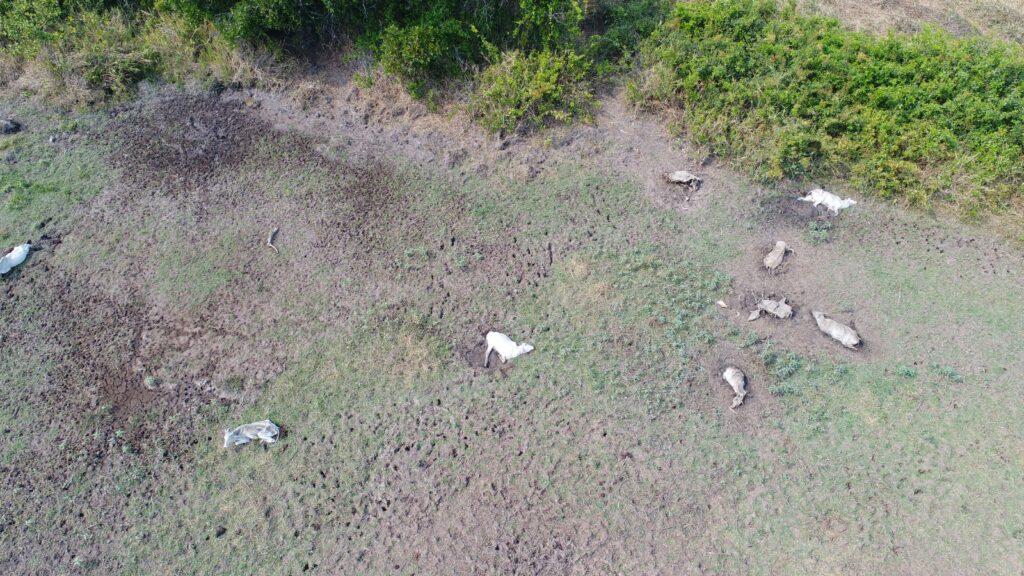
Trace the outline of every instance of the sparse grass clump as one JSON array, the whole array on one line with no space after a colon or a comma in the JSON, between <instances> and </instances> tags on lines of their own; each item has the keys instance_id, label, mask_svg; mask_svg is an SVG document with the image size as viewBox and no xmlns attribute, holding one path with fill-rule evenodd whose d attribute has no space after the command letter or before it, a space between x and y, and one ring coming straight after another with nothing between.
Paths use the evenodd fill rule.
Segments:
<instances>
[{"instance_id":1,"label":"sparse grass clump","mask_svg":"<svg viewBox=\"0 0 1024 576\"><path fill-rule=\"evenodd\" d=\"M898 376L908 379L913 379L917 377L917 370L909 366L904 365L900 365L896 367L895 371Z\"/></svg>"},{"instance_id":2,"label":"sparse grass clump","mask_svg":"<svg viewBox=\"0 0 1024 576\"><path fill-rule=\"evenodd\" d=\"M685 126L690 136L716 153L733 157L761 180L849 177L856 188L871 194L922 205L936 197L949 198L968 216L1003 209L1020 200L1020 186L1024 179L1024 54L1019 47L978 38L958 39L936 30L878 38L844 29L835 19L799 16L793 7L780 9L775 2L760 0L704 0L677 4L673 16L656 31L644 49L645 76L632 87L633 98L642 103L670 105L685 110Z\"/></svg>"},{"instance_id":3,"label":"sparse grass clump","mask_svg":"<svg viewBox=\"0 0 1024 576\"><path fill-rule=\"evenodd\" d=\"M955 383L963 383L964 379L962 375L954 367L947 365L941 365L936 363L930 366L931 371L935 374L943 377Z\"/></svg>"},{"instance_id":4,"label":"sparse grass clump","mask_svg":"<svg viewBox=\"0 0 1024 576\"><path fill-rule=\"evenodd\" d=\"M808 242L815 246L826 244L831 241L833 228L832 222L827 220L812 220L809 224L805 236Z\"/></svg>"},{"instance_id":5,"label":"sparse grass clump","mask_svg":"<svg viewBox=\"0 0 1024 576\"><path fill-rule=\"evenodd\" d=\"M779 352L775 350L773 343L769 340L764 345L759 355L762 362L779 381L785 381L798 374L803 366L803 361L798 354L791 352Z\"/></svg>"}]
</instances>

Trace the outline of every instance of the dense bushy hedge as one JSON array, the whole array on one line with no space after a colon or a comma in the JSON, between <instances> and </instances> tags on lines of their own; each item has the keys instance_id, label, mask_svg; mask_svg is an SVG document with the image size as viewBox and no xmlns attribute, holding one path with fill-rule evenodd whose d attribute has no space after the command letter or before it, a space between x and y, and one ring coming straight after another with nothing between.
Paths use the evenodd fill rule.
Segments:
<instances>
[{"instance_id":1,"label":"dense bushy hedge","mask_svg":"<svg viewBox=\"0 0 1024 576\"><path fill-rule=\"evenodd\" d=\"M605 72L619 70L640 45L642 77L631 88L638 103L675 106L685 112L684 126L692 138L718 154L736 159L763 180L848 178L865 191L922 204L938 194L950 196L970 212L1024 201L1024 53L1021 48L977 38L958 39L937 31L880 38L846 30L836 20L804 17L772 0L443 0L428 2L399 0L10 0L0 3L0 50L23 60L42 52L64 93L80 89L114 97L129 93L136 80L150 75L176 81L198 76L231 82L259 78L261 73L231 52L231 46L263 46L280 53L305 54L342 36L372 50L385 71L400 78L414 95L426 95L433 84L468 75L475 85L469 109L486 128L505 132L588 116L594 80Z\"/></svg>"},{"instance_id":2,"label":"dense bushy hedge","mask_svg":"<svg viewBox=\"0 0 1024 576\"><path fill-rule=\"evenodd\" d=\"M884 197L902 197L921 204L939 193L950 193L970 211L985 204L998 209L1020 194L1024 178L1024 51L978 38L958 39L939 31L879 38L843 29L836 20L800 16L791 8L782 9L769 0L702 0L677 4L672 16L649 40L643 57L649 72L634 92L639 102L664 102L685 109L685 128L692 138L710 147L713 152L737 158L763 179L850 177L860 188Z\"/></svg>"}]
</instances>

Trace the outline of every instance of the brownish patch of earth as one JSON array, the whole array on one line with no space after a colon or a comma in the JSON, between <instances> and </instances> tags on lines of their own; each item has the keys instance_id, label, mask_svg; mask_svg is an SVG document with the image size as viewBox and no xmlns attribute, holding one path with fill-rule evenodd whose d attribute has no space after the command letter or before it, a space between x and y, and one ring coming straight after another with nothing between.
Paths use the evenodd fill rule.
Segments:
<instances>
[{"instance_id":1,"label":"brownish patch of earth","mask_svg":"<svg viewBox=\"0 0 1024 576\"><path fill-rule=\"evenodd\" d=\"M196 430L193 422L212 411L237 414L266 391L308 345L370 308L387 320L423 314L432 333L447 343L477 395L462 405L449 406L449 389L424 387L415 403L394 403L373 414L330 414L332 432L320 438L298 431L281 443L284 456L318 454L365 428L380 439L360 494L336 494L344 469L293 470L292 487L312 486L312 500L266 497L252 504L253 516L304 541L311 549L289 550L288 560L318 557L311 569L339 573L398 571L416 565L425 573L592 573L616 566L629 573L703 573L703 558L725 552L668 545L665 536L701 535L735 505L713 487L715 476L736 472L714 449L672 451L679 438L653 434L644 419L616 419L633 407L614 401L582 416L575 396L586 397L584 365L577 380L536 383L536 390L563 390L560 396L494 386L494 377L519 369L515 362L482 368L485 331L520 322L511 309L479 306L482 286L512 303L548 278L555 263L576 249L600 250L602 229L613 220L596 200L572 200L571 220L579 235L555 229L529 235L514 232L532 226L528 216L499 221L511 234L499 240L470 226L472 197L455 184L436 200L456 233L440 235L402 192L401 182L427 165L445 166L456 184L477 176L527 182L573 160L639 183L654 204L681 212L746 196L741 179L669 138L655 119L634 113L618 98L607 99L593 126L572 126L535 138L494 141L464 122L433 114L388 86L369 94L341 81L307 104L282 93L191 95L165 90L119 110L108 133L89 136L113 148L108 160L120 177L55 229L63 241L38 251L27 266L5 281L3 348L38 359L40 376L20 400L25 409L52 415L48 429L14 431L30 446L2 468L7 484L26 496L4 518L26 518L34 507L67 511L56 528L2 532L9 554L0 564L16 573L71 571L81 557L110 574L125 568L123 535L147 533L145 527L125 525L127 504L156 496L167 478L115 479L135 445L159 443L165 454L150 467L189 477L195 445L218 445L218 430ZM870 258L842 259L851 239L871 239L877 259L900 253L901 234L928 234L928 250L973 258L984 274L1005 275L1018 260L966 237L942 238L933 230L874 227L882 208L831 216L791 197L754 195L754 204L734 208L739 255L726 265L734 281L722 319L802 354L858 363L893 356L888 343L904 338L859 279L869 273ZM767 423L782 414L754 351L718 341L679 391L678 401L738 437L760 440L750 458L764 457L788 440ZM809 314L815 307L857 327L867 343L863 351L848 351L819 332ZM719 418L732 396L720 373L734 363L746 371L752 391L741 409ZM796 312L794 319L745 321L748 311L764 296L788 297ZM767 274L760 261L778 238L795 248L778 274ZM663 173L685 168L705 179L695 193L665 183ZM246 539L237 527L209 526L209 535L190 533L190 553L208 536ZM710 454L705 479L686 478L687 458ZM828 223L833 236L822 245L805 239L813 222ZM80 493L75 475L110 477L109 484ZM113 527L114 544L84 538L97 523ZM593 459L603 466L583 471L552 455ZM52 449L68 436L87 438L72 454ZM457 254L474 256L464 265L423 266ZM627 243L657 239L654 231L626 231ZM971 333L953 330L936 336L963 345ZM570 510L588 510L601 522L584 522ZM279 253L265 245L274 227ZM416 358L396 360L415 372Z\"/></svg>"}]
</instances>

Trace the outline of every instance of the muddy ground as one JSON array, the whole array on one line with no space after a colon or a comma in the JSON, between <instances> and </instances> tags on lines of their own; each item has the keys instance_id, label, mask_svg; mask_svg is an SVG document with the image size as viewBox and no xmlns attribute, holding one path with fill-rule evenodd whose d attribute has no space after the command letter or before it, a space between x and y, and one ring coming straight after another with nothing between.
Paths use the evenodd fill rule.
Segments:
<instances>
[{"instance_id":1,"label":"muddy ground","mask_svg":"<svg viewBox=\"0 0 1024 576\"><path fill-rule=\"evenodd\" d=\"M715 476L753 468L775 487L791 474L813 483L817 473L795 446L799 434L779 424L794 407L769 390L778 370L757 360L766 341L785 351L870 372L905 363L924 373L937 356L968 377L1021 375L1012 344L982 350L1002 338L998 324L980 338L965 295L928 308L912 284L937 266L950 283L969 275L969 288L1020 281L1021 254L984 232L869 202L839 217L795 200L801 189L764 190L668 135L660 118L635 113L619 94L605 97L594 122L503 141L483 133L458 113L433 113L382 79L372 90L353 86L349 70L334 70L299 92L228 91L217 95L154 87L66 145L101 148L110 179L100 192L39 229L39 246L25 266L3 279L2 327L8 406L2 473L13 497L3 499L2 566L14 573L245 573L245 567L274 559L268 573L777 573L781 571L924 573L952 565L932 547L877 528L915 521L912 513L856 527L864 510L833 507L811 513L825 532L801 533L798 559L753 558L759 515L779 515L763 484L738 494L716 486ZM622 314L620 276L598 273L604 254L635 250L652 243L710 264L731 280L701 294L716 341L692 352L695 369L673 383L672 405L652 416L634 402L593 392L596 404L584 409L575 377L527 371L528 361L482 368L483 333L512 326L521 339L547 339L538 324L565 313L595 339ZM283 484L265 493L252 481L259 471L239 465L255 499L223 500L201 477L220 460L218 423L234 422L275 400L292 380L331 389L331 378L373 381L377 373L413 387L368 410L328 414L316 396L307 407L333 423L322 436L283 421L288 436L280 445L240 453L299 460ZM318 342L359 331L366 321L387 335L388 362L328 369L317 363L309 382L294 375ZM809 311L819 308L856 327L866 341L863 351L842 350L816 330ZM363 469L316 459L371 431L380 443ZM483 189L520 190L551 185L552 200L530 195L531 210L504 210L481 201ZM642 365L600 366L601 356L576 366L570 354L559 358L568 375L601 367L647 385L668 376ZM740 412L727 413L730 393L716 375L733 363L745 367L753 390ZM745 320L758 298L788 296L795 318ZM626 327L607 345L626 358L643 358L644 333ZM624 182L640 191L627 202L650 204L650 220L626 219L615 189ZM786 239L796 252L772 275L759 264L776 239ZM677 168L699 173L704 184L693 192L667 183L662 175ZM904 298L920 307L905 318L932 331L908 331L900 322ZM220 519L200 526L205 494ZM539 293L559 290L564 300L534 305ZM986 564L1011 574L1020 561ZM706 425L721 437L686 436ZM819 557L830 541L837 544L834 559ZM267 537L266 558L250 551ZM720 448L732 435L743 449ZM1010 550L1019 536L995 539ZM541 392L517 383L528 375ZM732 516L738 501L750 516ZM550 183L570 173L564 189ZM651 327L668 322L650 313ZM902 267L890 275L878 263ZM273 228L277 251L266 245Z\"/></svg>"}]
</instances>

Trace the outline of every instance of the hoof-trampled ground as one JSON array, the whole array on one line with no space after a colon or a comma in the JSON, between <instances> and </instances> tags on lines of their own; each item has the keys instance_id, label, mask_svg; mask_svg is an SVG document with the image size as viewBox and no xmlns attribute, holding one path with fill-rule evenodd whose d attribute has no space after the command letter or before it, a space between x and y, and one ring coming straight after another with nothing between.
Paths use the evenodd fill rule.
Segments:
<instances>
[{"instance_id":1,"label":"hoof-trampled ground","mask_svg":"<svg viewBox=\"0 0 1024 576\"><path fill-rule=\"evenodd\" d=\"M83 116L72 124L20 100L9 105L25 122L26 132L2 141L0 236L5 248L29 237L41 245L21 268L1 280L0 467L7 489L0 505L0 565L12 573L243 574L540 574L1019 573L1024 567L1024 503L1020 404L1024 314L1020 251L981 231L866 200L835 218L791 200L800 190L764 190L671 140L655 118L634 115L617 97L606 98L594 124L551 131L530 139L495 142L458 117L435 115L382 84L367 92L330 76L313 102L268 93L189 94L163 89L109 113ZM221 449L222 429L266 417L281 425L285 436L276 445ZM506 366L482 367L485 332L494 328L537 347ZM812 307L854 324L867 343L861 352L846 351L815 330ZM789 297L797 311L793 320L745 319L761 296ZM720 371L733 363L748 373L751 394L734 414ZM759 262L776 238L796 248L779 274L768 275ZM700 173L705 185L693 194L668 186L659 175L677 168ZM278 253L265 245L276 226Z\"/></svg>"}]
</instances>

